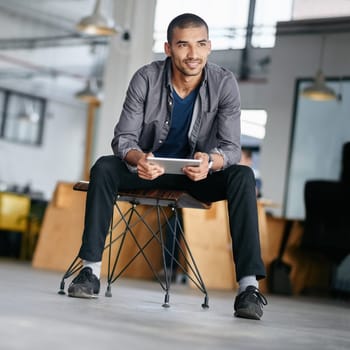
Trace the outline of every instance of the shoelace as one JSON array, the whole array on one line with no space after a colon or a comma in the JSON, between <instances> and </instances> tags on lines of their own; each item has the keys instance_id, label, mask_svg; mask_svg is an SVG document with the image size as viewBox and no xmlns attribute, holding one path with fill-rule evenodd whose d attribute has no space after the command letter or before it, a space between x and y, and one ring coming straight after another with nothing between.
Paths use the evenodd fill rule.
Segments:
<instances>
[{"instance_id":1,"label":"shoelace","mask_svg":"<svg viewBox=\"0 0 350 350\"><path fill-rule=\"evenodd\" d=\"M268 304L267 300L263 294L256 288L252 286L249 287L238 296L241 297L242 297L249 294L253 294L258 300L264 306Z\"/></svg>"},{"instance_id":2,"label":"shoelace","mask_svg":"<svg viewBox=\"0 0 350 350\"><path fill-rule=\"evenodd\" d=\"M75 282L83 282L87 280L90 282L92 281L92 273L87 269L83 269L78 275L75 279L74 283Z\"/></svg>"}]
</instances>

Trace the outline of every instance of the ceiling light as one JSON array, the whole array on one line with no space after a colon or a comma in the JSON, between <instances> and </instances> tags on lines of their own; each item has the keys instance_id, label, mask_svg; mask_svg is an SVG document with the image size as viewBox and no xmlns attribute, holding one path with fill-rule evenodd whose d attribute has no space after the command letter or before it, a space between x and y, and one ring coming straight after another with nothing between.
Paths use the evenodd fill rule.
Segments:
<instances>
[{"instance_id":1,"label":"ceiling light","mask_svg":"<svg viewBox=\"0 0 350 350\"><path fill-rule=\"evenodd\" d=\"M319 68L312 84L304 89L301 93L301 95L307 98L317 101L326 101L333 100L337 98L337 96L333 89L327 86L324 75L322 71L322 67L324 55L325 37L322 37L320 57Z\"/></svg>"},{"instance_id":2,"label":"ceiling light","mask_svg":"<svg viewBox=\"0 0 350 350\"><path fill-rule=\"evenodd\" d=\"M117 29L114 24L113 20L105 18L100 12L100 6L101 0L96 0L94 11L92 15L82 18L80 22L77 24L77 28L79 31L90 35L107 36L115 35L117 33Z\"/></svg>"},{"instance_id":3,"label":"ceiling light","mask_svg":"<svg viewBox=\"0 0 350 350\"><path fill-rule=\"evenodd\" d=\"M325 80L323 73L321 69L320 68L317 72L313 83L309 86L304 89L301 94L305 97L314 100L318 101L322 101L333 100L337 98L337 96L333 89L332 89L326 85Z\"/></svg>"}]
</instances>

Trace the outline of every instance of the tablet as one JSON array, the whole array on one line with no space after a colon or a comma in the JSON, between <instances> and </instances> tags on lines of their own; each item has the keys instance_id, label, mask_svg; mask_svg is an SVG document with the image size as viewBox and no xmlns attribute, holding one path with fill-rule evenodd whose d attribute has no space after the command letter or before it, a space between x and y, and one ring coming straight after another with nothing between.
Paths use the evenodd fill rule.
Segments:
<instances>
[{"instance_id":1,"label":"tablet","mask_svg":"<svg viewBox=\"0 0 350 350\"><path fill-rule=\"evenodd\" d=\"M186 166L199 166L202 160L200 159L193 159L173 158L151 157L147 157L147 161L158 164L164 168L166 174L183 174L182 168Z\"/></svg>"}]
</instances>

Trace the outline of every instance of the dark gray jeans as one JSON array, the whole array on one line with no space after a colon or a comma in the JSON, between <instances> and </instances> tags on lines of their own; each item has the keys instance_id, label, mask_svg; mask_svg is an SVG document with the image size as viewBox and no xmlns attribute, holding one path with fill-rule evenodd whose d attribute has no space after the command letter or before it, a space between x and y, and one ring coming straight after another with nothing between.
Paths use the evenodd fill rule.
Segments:
<instances>
[{"instance_id":1,"label":"dark gray jeans","mask_svg":"<svg viewBox=\"0 0 350 350\"><path fill-rule=\"evenodd\" d=\"M196 182L192 181L183 175L177 175L165 174L156 179L151 181L140 179L136 173L131 173L122 160L112 155L99 158L91 169L89 189L87 195L85 218L85 225L79 257L91 261L101 261L106 237L111 219L117 192L123 190L146 189L160 189L185 190L194 197L205 202L213 202L226 199L228 203L229 219L237 281L243 277L250 275L256 275L258 279L264 278L266 274L261 257L259 236L255 186L255 178L252 170L248 166L233 165L222 171L211 173L206 179Z\"/></svg>"}]
</instances>

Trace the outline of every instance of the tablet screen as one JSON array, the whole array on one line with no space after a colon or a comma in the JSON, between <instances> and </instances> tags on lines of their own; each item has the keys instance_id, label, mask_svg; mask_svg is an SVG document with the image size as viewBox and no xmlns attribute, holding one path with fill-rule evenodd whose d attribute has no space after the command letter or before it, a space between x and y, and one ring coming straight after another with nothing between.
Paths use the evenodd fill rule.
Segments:
<instances>
[{"instance_id":1,"label":"tablet screen","mask_svg":"<svg viewBox=\"0 0 350 350\"><path fill-rule=\"evenodd\" d=\"M198 159L191 159L173 158L153 157L149 157L148 156L147 161L158 164L164 168L165 169L165 173L170 174L183 174L182 168L186 166L199 166L202 160Z\"/></svg>"}]
</instances>

